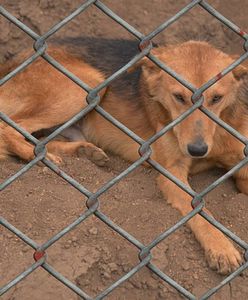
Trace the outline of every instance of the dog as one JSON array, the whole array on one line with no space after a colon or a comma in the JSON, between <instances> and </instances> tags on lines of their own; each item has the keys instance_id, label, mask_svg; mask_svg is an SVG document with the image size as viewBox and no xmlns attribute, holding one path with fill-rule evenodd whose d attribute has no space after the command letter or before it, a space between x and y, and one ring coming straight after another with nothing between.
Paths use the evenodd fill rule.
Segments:
<instances>
[{"instance_id":1,"label":"dog","mask_svg":"<svg viewBox=\"0 0 248 300\"><path fill-rule=\"evenodd\" d=\"M0 111L6 114L19 125L30 133L41 132L62 124L86 106L86 92L39 57L33 64L4 84L0 91ZM143 58L130 72L134 71L135 67L139 70L138 93L135 94L124 88L122 93L118 93L111 85L100 92L101 101L100 105L115 118L138 135L144 140L148 139L192 106L192 93L177 81L154 64L147 58ZM204 113L198 109L151 145L152 153L151 157L185 184L189 185L188 176L215 166L221 166L228 170L244 158L244 145L225 130L207 117ZM110 151L132 162L139 158L139 144L93 110L73 126L61 134L69 140L51 141L47 146L47 157L56 163L62 162L60 154L84 153L99 166L106 164L108 157L104 151ZM190 41L181 44L161 47L152 50L153 54L193 85L198 88L233 62L234 58L215 48L206 42ZM246 66L239 66L204 92L203 106L237 130L244 136L248 136L248 83L246 76L248 72ZM222 274L228 274L242 264L242 257L225 235L198 214L187 223L203 248L210 267ZM104 81L103 73L85 62L78 56L70 53L65 49L49 47L49 54L90 86L94 87ZM2 121L0 127L0 158L4 159L11 154L27 161L34 159L34 146L24 139L22 135ZM167 201L185 217L192 209L192 197L162 175L157 178L158 185ZM241 192L248 194L248 170L245 166L234 174L237 187ZM26 53L7 63L1 71L1 77L17 66L26 57ZM212 214L204 208L207 213Z\"/></svg>"}]
</instances>

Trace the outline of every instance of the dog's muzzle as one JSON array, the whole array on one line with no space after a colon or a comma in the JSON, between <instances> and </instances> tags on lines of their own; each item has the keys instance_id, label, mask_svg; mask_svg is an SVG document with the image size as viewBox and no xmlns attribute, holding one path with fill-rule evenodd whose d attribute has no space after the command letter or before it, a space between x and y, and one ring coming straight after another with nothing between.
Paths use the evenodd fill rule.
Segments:
<instances>
[{"instance_id":1,"label":"dog's muzzle","mask_svg":"<svg viewBox=\"0 0 248 300\"><path fill-rule=\"evenodd\" d=\"M187 147L188 153L193 157L203 157L208 151L208 145L201 139L199 140L198 140L194 143L188 144Z\"/></svg>"}]
</instances>

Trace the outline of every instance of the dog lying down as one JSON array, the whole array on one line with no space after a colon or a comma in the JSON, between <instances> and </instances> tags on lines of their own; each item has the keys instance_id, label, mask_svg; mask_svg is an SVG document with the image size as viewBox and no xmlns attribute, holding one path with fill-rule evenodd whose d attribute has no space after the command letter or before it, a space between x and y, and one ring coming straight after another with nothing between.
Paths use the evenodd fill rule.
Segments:
<instances>
[{"instance_id":1,"label":"dog lying down","mask_svg":"<svg viewBox=\"0 0 248 300\"><path fill-rule=\"evenodd\" d=\"M40 58L26 69L3 85L0 91L0 109L23 128L32 133L58 126L65 122L87 105L85 98L86 93L74 83ZM244 158L244 145L200 111L196 110L183 121L155 142L152 146L152 158L183 182L188 185L188 175L217 165L229 169ZM160 130L190 107L192 93L146 58L136 64L141 70L138 86L139 96L135 96L129 93L118 95L111 86L100 92L101 106L113 116L145 140ZM109 160L104 151L108 150L129 161L134 161L139 158L139 145L93 110L83 119L63 133L66 140L52 141L47 146L47 157L57 163L61 162L60 154L84 153L98 165L103 165ZM190 41L182 44L154 49L152 53L196 87L201 86L233 62L233 58L205 42ZM240 66L230 73L204 92L204 106L242 134L248 137L248 81L246 80L247 70L244 66ZM224 235L198 214L187 223L204 250L210 267L223 274L230 273L242 263L241 255ZM33 146L28 142L15 130L1 121L0 126L0 157L15 156L27 161L34 158ZM95 87L104 80L103 74L77 57L59 48L53 48L48 52L63 65L90 86ZM184 216L192 210L191 197L164 176L158 175L158 185L168 202ZM241 192L248 194L248 168L245 166L234 174L237 187ZM1 77L23 61L25 56L20 55L4 67Z\"/></svg>"}]
</instances>

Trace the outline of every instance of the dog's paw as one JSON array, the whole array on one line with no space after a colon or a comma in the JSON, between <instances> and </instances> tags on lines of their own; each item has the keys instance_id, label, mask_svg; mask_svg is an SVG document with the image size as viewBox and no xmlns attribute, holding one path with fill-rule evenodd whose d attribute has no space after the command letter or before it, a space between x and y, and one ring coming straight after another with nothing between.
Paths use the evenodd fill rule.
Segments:
<instances>
[{"instance_id":1,"label":"dog's paw","mask_svg":"<svg viewBox=\"0 0 248 300\"><path fill-rule=\"evenodd\" d=\"M240 254L235 248L232 244L232 243L225 239L225 242L220 243L219 241L216 241L215 246L207 250L206 251L206 257L209 265L211 269L215 270L219 273L223 275L229 274L238 268L242 263L242 258Z\"/></svg>"},{"instance_id":2,"label":"dog's paw","mask_svg":"<svg viewBox=\"0 0 248 300\"><path fill-rule=\"evenodd\" d=\"M47 153L47 158L56 164L59 165L63 162L62 158L60 156L49 153Z\"/></svg>"},{"instance_id":3,"label":"dog's paw","mask_svg":"<svg viewBox=\"0 0 248 300\"><path fill-rule=\"evenodd\" d=\"M79 148L78 151L79 154L85 154L87 158L98 166L105 166L109 160L109 158L105 152L101 149L92 144L89 144L89 145L82 147Z\"/></svg>"}]
</instances>

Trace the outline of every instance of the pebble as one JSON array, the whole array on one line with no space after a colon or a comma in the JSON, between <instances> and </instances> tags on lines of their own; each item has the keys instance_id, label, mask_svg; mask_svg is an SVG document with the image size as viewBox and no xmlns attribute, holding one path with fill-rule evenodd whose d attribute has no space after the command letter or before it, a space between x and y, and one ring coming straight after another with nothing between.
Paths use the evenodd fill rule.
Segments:
<instances>
[{"instance_id":1,"label":"pebble","mask_svg":"<svg viewBox=\"0 0 248 300\"><path fill-rule=\"evenodd\" d=\"M89 229L89 233L93 235L97 235L98 233L98 229L95 227L93 227Z\"/></svg>"},{"instance_id":2,"label":"pebble","mask_svg":"<svg viewBox=\"0 0 248 300\"><path fill-rule=\"evenodd\" d=\"M183 261L182 264L182 269L186 271L190 269L190 265L188 261Z\"/></svg>"},{"instance_id":3,"label":"pebble","mask_svg":"<svg viewBox=\"0 0 248 300\"><path fill-rule=\"evenodd\" d=\"M27 230L31 230L33 227L32 223L27 223Z\"/></svg>"},{"instance_id":4,"label":"pebble","mask_svg":"<svg viewBox=\"0 0 248 300\"><path fill-rule=\"evenodd\" d=\"M149 280L149 282L148 280L146 284L149 289L152 289L157 290L158 289L158 285L156 280Z\"/></svg>"},{"instance_id":5,"label":"pebble","mask_svg":"<svg viewBox=\"0 0 248 300\"><path fill-rule=\"evenodd\" d=\"M129 267L124 265L123 267L123 271L127 273L128 271L129 273L130 268Z\"/></svg>"},{"instance_id":6,"label":"pebble","mask_svg":"<svg viewBox=\"0 0 248 300\"><path fill-rule=\"evenodd\" d=\"M68 249L72 246L69 244L65 244L64 247L66 249Z\"/></svg>"},{"instance_id":7,"label":"pebble","mask_svg":"<svg viewBox=\"0 0 248 300\"><path fill-rule=\"evenodd\" d=\"M42 170L43 173L48 173L49 172L49 168L48 167L44 167Z\"/></svg>"},{"instance_id":8,"label":"pebble","mask_svg":"<svg viewBox=\"0 0 248 300\"><path fill-rule=\"evenodd\" d=\"M77 242L78 240L78 238L74 236L74 238L73 236L71 240L73 241L71 242Z\"/></svg>"},{"instance_id":9,"label":"pebble","mask_svg":"<svg viewBox=\"0 0 248 300\"><path fill-rule=\"evenodd\" d=\"M248 277L248 273L247 272L243 272L238 276L243 277Z\"/></svg>"},{"instance_id":10,"label":"pebble","mask_svg":"<svg viewBox=\"0 0 248 300\"><path fill-rule=\"evenodd\" d=\"M111 275L109 273L105 272L102 274L104 278L109 279L111 278Z\"/></svg>"},{"instance_id":11,"label":"pebble","mask_svg":"<svg viewBox=\"0 0 248 300\"><path fill-rule=\"evenodd\" d=\"M189 252L186 256L188 259L193 260L197 260L197 259L194 254L190 253Z\"/></svg>"},{"instance_id":12,"label":"pebble","mask_svg":"<svg viewBox=\"0 0 248 300\"><path fill-rule=\"evenodd\" d=\"M31 250L30 246L26 245L25 245L22 250L23 253L25 253L29 251L30 248Z\"/></svg>"},{"instance_id":13,"label":"pebble","mask_svg":"<svg viewBox=\"0 0 248 300\"><path fill-rule=\"evenodd\" d=\"M110 269L111 272L116 272L118 269L118 267L116 263L109 263L108 265Z\"/></svg>"},{"instance_id":14,"label":"pebble","mask_svg":"<svg viewBox=\"0 0 248 300\"><path fill-rule=\"evenodd\" d=\"M167 244L163 246L164 253L166 253L169 249L169 244L168 246Z\"/></svg>"},{"instance_id":15,"label":"pebble","mask_svg":"<svg viewBox=\"0 0 248 300\"><path fill-rule=\"evenodd\" d=\"M158 279L158 275L156 273L152 273L151 276L153 279L157 280Z\"/></svg>"},{"instance_id":16,"label":"pebble","mask_svg":"<svg viewBox=\"0 0 248 300\"><path fill-rule=\"evenodd\" d=\"M209 266L208 265L206 261L202 261L201 265L205 268Z\"/></svg>"},{"instance_id":17,"label":"pebble","mask_svg":"<svg viewBox=\"0 0 248 300\"><path fill-rule=\"evenodd\" d=\"M140 289L142 289L142 283L140 281L136 280L133 280L129 283L131 283L133 287Z\"/></svg>"}]
</instances>

